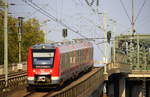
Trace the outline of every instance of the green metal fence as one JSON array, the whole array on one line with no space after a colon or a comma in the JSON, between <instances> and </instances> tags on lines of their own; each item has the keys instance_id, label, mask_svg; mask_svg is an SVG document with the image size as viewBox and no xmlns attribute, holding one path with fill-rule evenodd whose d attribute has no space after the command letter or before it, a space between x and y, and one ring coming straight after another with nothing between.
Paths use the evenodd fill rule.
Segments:
<instances>
[{"instance_id":1,"label":"green metal fence","mask_svg":"<svg viewBox=\"0 0 150 97\"><path fill-rule=\"evenodd\" d=\"M114 46L112 50L112 62L115 63L126 64L130 64L131 69L134 70L150 70L150 35L123 35L115 37L115 39L113 43L114 43Z\"/></svg>"}]
</instances>

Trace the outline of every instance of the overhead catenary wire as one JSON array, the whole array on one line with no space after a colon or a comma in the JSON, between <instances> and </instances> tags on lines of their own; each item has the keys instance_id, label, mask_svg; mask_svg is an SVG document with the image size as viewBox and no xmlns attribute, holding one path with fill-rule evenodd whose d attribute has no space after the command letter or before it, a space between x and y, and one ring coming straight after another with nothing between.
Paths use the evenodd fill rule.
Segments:
<instances>
[{"instance_id":1,"label":"overhead catenary wire","mask_svg":"<svg viewBox=\"0 0 150 97\"><path fill-rule=\"evenodd\" d=\"M136 21L139 17L145 5L148 0L144 0L144 1L138 13L137 14L137 15L134 22L136 22Z\"/></svg>"},{"instance_id":2,"label":"overhead catenary wire","mask_svg":"<svg viewBox=\"0 0 150 97\"><path fill-rule=\"evenodd\" d=\"M42 10L39 10L40 13L48 17L54 21L58 23L72 31L80 35L80 36L85 38L85 39L85 40L90 41L87 39L86 39L88 37L86 37L78 32L79 31L76 31L73 29L69 27L61 21L60 21L56 18L41 8L32 2L29 3L25 1L24 2L36 10L40 9ZM95 39L91 39L93 40L90 40L91 41L95 41ZM33 4L30 4L31 3ZM95 45L95 42L94 43Z\"/></svg>"},{"instance_id":3,"label":"overhead catenary wire","mask_svg":"<svg viewBox=\"0 0 150 97\"><path fill-rule=\"evenodd\" d=\"M54 21L62 25L63 26L67 28L70 30L78 34L87 40L89 39L83 35L79 33L78 33L78 31L76 31L71 28L70 28L67 25L60 21L56 18L50 14L49 13L41 8L42 8L35 4L34 2L31 1L29 1L30 3L27 2L26 0L23 0L27 4L36 10L38 10L42 14L48 17ZM90 39L90 42L92 40L94 41L95 39L104 39L104 38L93 38L93 39ZM41 10L38 10L38 9L41 9ZM30 3L32 3L31 5ZM35 5L34 7L33 5ZM32 4L34 4L32 5Z\"/></svg>"},{"instance_id":4,"label":"overhead catenary wire","mask_svg":"<svg viewBox=\"0 0 150 97\"><path fill-rule=\"evenodd\" d=\"M66 24L56 18L56 17L55 17L40 7L38 5L31 1L30 0L21 0L30 6L30 7L34 8L35 10L41 9L39 10L40 13L48 17L49 18L54 21L65 27L69 30L81 36L81 37L83 37L83 38L88 38L80 33L79 33L79 31L75 30L66 25ZM29 1L29 2L28 2ZM30 3L29 3L30 2Z\"/></svg>"},{"instance_id":5,"label":"overhead catenary wire","mask_svg":"<svg viewBox=\"0 0 150 97\"><path fill-rule=\"evenodd\" d=\"M126 9L124 4L122 0L120 0L120 2L128 18L131 24L132 22L128 14L127 9Z\"/></svg>"},{"instance_id":6,"label":"overhead catenary wire","mask_svg":"<svg viewBox=\"0 0 150 97\"><path fill-rule=\"evenodd\" d=\"M99 15L97 10L96 10L91 6L89 5L93 5L94 1L95 0L91 1L91 2L90 4L88 0L84 0L86 1L88 6L90 6L87 8L91 7L90 8L94 14L98 14ZM82 7L84 7L82 2L79 0L78 0ZM99 30L99 27L95 24L92 22L94 21L90 22L91 24L96 25L96 26ZM87 19L86 19L86 20L90 21ZM84 18L85 18L85 17L84 16ZM96 32L96 34L97 34L97 33Z\"/></svg>"},{"instance_id":7,"label":"overhead catenary wire","mask_svg":"<svg viewBox=\"0 0 150 97\"><path fill-rule=\"evenodd\" d=\"M95 0L93 0L90 2L87 0L85 0L88 5L91 6L93 5L94 1Z\"/></svg>"},{"instance_id":8,"label":"overhead catenary wire","mask_svg":"<svg viewBox=\"0 0 150 97\"><path fill-rule=\"evenodd\" d=\"M131 22L131 20L124 5L122 1L121 2L123 7L127 15L130 22ZM92 12L99 15L98 10L95 10L92 6L88 6L91 8ZM104 30L101 26L98 26L95 24L99 29ZM122 24L117 22L118 25L119 23L119 26L125 26ZM90 21L90 23L94 24L93 21ZM98 0L97 3L99 3ZM80 0L78 1L81 2ZM98 5L97 6L98 8Z\"/></svg>"},{"instance_id":9,"label":"overhead catenary wire","mask_svg":"<svg viewBox=\"0 0 150 97\"><path fill-rule=\"evenodd\" d=\"M24 18L28 18L32 16L38 12L38 10L35 10L35 11L31 13L27 16ZM45 7L44 5L43 8ZM46 5L46 7L47 7L47 6ZM40 10L40 9L39 8L39 10Z\"/></svg>"}]
</instances>

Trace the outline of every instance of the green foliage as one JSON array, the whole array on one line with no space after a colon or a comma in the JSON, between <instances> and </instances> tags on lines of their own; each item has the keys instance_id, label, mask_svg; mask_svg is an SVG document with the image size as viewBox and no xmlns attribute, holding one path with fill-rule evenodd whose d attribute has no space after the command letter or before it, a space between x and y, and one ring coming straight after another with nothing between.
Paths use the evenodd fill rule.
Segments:
<instances>
[{"instance_id":1,"label":"green foliage","mask_svg":"<svg viewBox=\"0 0 150 97\"><path fill-rule=\"evenodd\" d=\"M44 42L44 34L42 30L40 30L40 26L38 20L34 19L29 19L31 20L24 21L23 25L22 42L21 41L22 45L22 61L26 61L27 59L27 51L30 46L38 43ZM18 20L17 19L10 16L8 18L8 57L9 63L19 62L18 61L18 29L17 24ZM4 32L3 28L4 30L3 22L3 18L0 14L0 64L3 64L4 54ZM2 13L4 12L0 11L1 14L4 14Z\"/></svg>"},{"instance_id":2,"label":"green foliage","mask_svg":"<svg viewBox=\"0 0 150 97\"><path fill-rule=\"evenodd\" d=\"M35 19L31 19L27 21L26 21L23 26L24 30L23 28L22 39L22 57L23 55L22 59L25 60L26 60L26 56L28 48L29 47L32 45L35 45L33 44L44 42L44 34L42 30L40 30L40 26L38 21Z\"/></svg>"}]
</instances>

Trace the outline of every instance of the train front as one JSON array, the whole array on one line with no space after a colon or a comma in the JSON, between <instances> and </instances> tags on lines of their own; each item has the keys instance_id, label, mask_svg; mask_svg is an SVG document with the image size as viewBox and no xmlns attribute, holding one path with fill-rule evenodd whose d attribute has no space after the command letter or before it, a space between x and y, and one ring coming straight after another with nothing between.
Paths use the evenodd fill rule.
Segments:
<instances>
[{"instance_id":1,"label":"train front","mask_svg":"<svg viewBox=\"0 0 150 97\"><path fill-rule=\"evenodd\" d=\"M40 86L47 85L47 86L59 84L59 52L58 48L55 48L54 46L43 44L39 44L41 45L36 45L31 48L29 48L28 57L28 65L27 69L28 67L27 74L28 72L27 76L28 84L30 86Z\"/></svg>"}]
</instances>

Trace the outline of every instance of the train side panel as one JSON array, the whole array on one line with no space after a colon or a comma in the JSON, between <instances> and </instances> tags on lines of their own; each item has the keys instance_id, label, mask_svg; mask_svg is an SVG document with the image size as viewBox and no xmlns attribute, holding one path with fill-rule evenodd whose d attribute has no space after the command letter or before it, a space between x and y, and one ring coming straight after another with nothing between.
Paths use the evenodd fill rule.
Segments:
<instances>
[{"instance_id":1,"label":"train side panel","mask_svg":"<svg viewBox=\"0 0 150 97\"><path fill-rule=\"evenodd\" d=\"M29 83L33 84L34 82L34 76L32 64L32 48L29 48L28 53L28 58L27 65L27 69L28 83Z\"/></svg>"},{"instance_id":2,"label":"train side panel","mask_svg":"<svg viewBox=\"0 0 150 97\"><path fill-rule=\"evenodd\" d=\"M51 79L53 84L59 84L60 80L60 70L59 72L60 68L60 53L59 48L56 48L54 62L54 66L52 70L54 70L52 72Z\"/></svg>"},{"instance_id":3,"label":"train side panel","mask_svg":"<svg viewBox=\"0 0 150 97\"><path fill-rule=\"evenodd\" d=\"M61 78L65 81L68 79L72 78L70 77L74 77L76 76L81 72L86 71L91 67L93 66L93 55L90 54L93 54L93 49L91 46L90 48L78 49L74 49L73 51L69 51L61 54L60 60L61 72L60 70L61 74Z\"/></svg>"}]
</instances>

